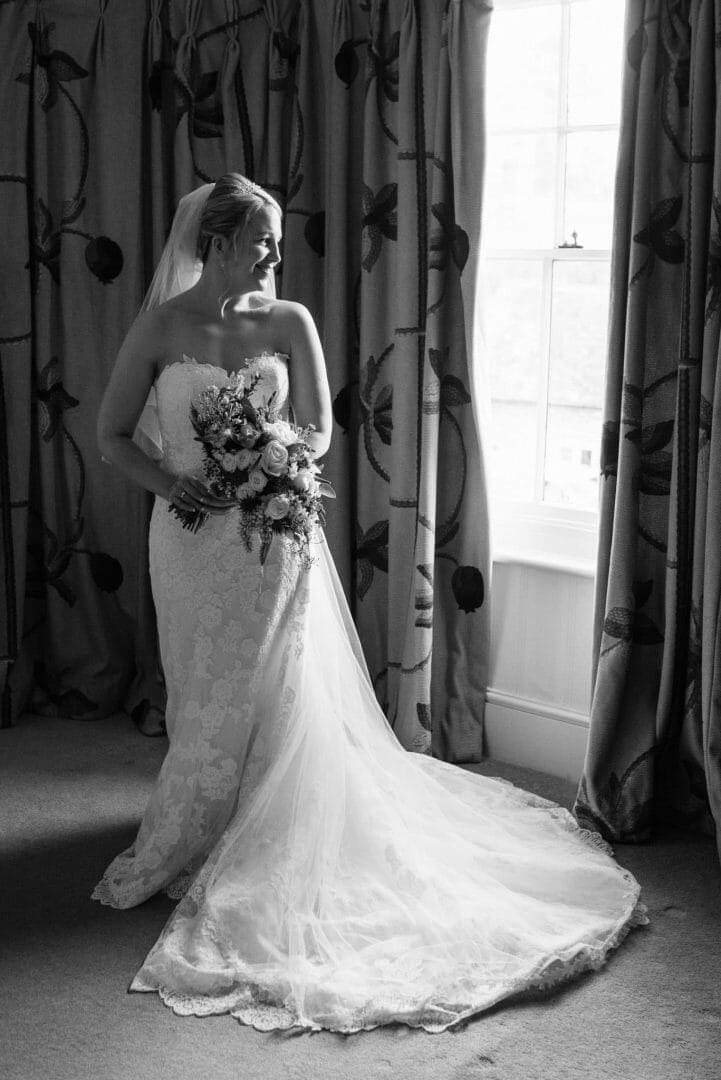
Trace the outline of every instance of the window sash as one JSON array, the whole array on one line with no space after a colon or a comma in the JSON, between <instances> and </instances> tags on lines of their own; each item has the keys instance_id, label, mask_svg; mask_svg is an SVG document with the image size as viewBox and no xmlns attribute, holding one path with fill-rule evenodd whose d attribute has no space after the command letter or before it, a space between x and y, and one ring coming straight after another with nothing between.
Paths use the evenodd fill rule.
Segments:
<instances>
[{"instance_id":1,"label":"window sash","mask_svg":"<svg viewBox=\"0 0 721 1080\"><path fill-rule=\"evenodd\" d=\"M617 132L620 125L608 123L570 123L568 102L571 35L571 4L580 0L496 0L496 11L535 8L539 6L561 6L560 64L555 125L498 126L487 129L487 146L492 151L493 136L556 133L554 229L555 247L489 248L482 243L481 255L483 260L525 261L540 262L542 269L542 295L541 364L536 405L536 441L534 498L532 503L512 502L494 499L496 522L494 532L503 552L510 547L525 546L527 553L535 547L547 551L553 548L564 561L575 558L587 569L594 561L597 521L597 511L554 503L544 499L546 463L549 381L551 365L552 295L554 262L595 261L610 263L610 249L588 248L565 248L558 245L572 241L572 235L564 236L568 137L578 132ZM578 241L583 244L582 225L570 226L579 229Z\"/></svg>"}]
</instances>

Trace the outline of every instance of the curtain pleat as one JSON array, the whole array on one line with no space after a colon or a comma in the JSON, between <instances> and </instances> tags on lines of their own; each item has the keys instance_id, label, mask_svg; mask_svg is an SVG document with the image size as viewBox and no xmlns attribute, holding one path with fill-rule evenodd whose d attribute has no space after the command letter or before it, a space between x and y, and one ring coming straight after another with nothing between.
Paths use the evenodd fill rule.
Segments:
<instances>
[{"instance_id":1,"label":"curtain pleat","mask_svg":"<svg viewBox=\"0 0 721 1080\"><path fill-rule=\"evenodd\" d=\"M32 405L32 294L30 276L19 261L6 256L0 263L0 590L3 617L0 621L0 725L8 726L13 710L12 691L9 678L14 666L25 668L17 675L21 683L27 682L27 659L21 663L23 629L37 614L27 610L25 592L29 516L28 495L33 444L30 418ZM28 50L28 33L24 22L10 19L8 8L0 13L0 32L5 43L7 62L0 71L0 100L12 102L14 122L25 137L6 142L0 153L0 196L4 208L6 253L29 253L31 244L26 150L28 139L26 133L32 132L31 86L17 87L12 82Z\"/></svg>"},{"instance_id":2,"label":"curtain pleat","mask_svg":"<svg viewBox=\"0 0 721 1080\"><path fill-rule=\"evenodd\" d=\"M327 76L325 149L325 205L314 213L307 223L317 256L323 262L323 338L332 384L336 425L327 471L345 479L345 496L329 517L327 531L342 581L352 582L352 555L355 536L355 508L358 498L357 481L360 457L358 440L359 420L358 373L360 350L360 294L361 206L357 194L363 159L363 145L357 137L355 120L363 100L363 55L368 42L367 25L354 22L352 0L337 0L330 30L328 55L332 68ZM353 591L350 597L353 608L355 604Z\"/></svg>"},{"instance_id":3,"label":"curtain pleat","mask_svg":"<svg viewBox=\"0 0 721 1080\"><path fill-rule=\"evenodd\" d=\"M478 644L489 639L487 592L490 581L490 559L485 524L489 519L483 438L490 429L490 407L480 312L480 260L482 185L485 162L484 113L485 61L492 5L478 0L452 0L448 10L446 46L442 51L435 105L430 244L432 255L429 288L425 402L439 400L437 414L424 402L424 423L437 418L437 445L425 457L436 476L435 539L438 602L434 610L432 690L433 746L435 756L461 762L478 760L477 702L484 698L488 675L488 648Z\"/></svg>"},{"instance_id":4,"label":"curtain pleat","mask_svg":"<svg viewBox=\"0 0 721 1080\"><path fill-rule=\"evenodd\" d=\"M2 337L29 333L22 350L3 344L7 447L3 468L10 479L11 546L4 547L15 572L13 601L5 605L14 640L3 690L3 724L13 723L24 710L89 719L123 708L138 715L164 703L155 663L155 634L148 588L146 541L149 499L99 461L94 424L110 364L142 297L141 169L144 12L126 13L120 21L107 6L82 9L46 1L5 6L0 13L4 60L2 73L5 128L0 144L0 173L20 177L6 187L5 224L14 234L3 265Z\"/></svg>"},{"instance_id":5,"label":"curtain pleat","mask_svg":"<svg viewBox=\"0 0 721 1080\"><path fill-rule=\"evenodd\" d=\"M671 3L649 0L628 5L622 113L616 187L609 344L602 454L601 521L596 603L595 680L588 751L576 808L578 816L613 839L646 840L659 822L671 821L713 833L721 815L721 726L719 720L718 616L720 589L721 517L719 513L719 318L721 314L721 114L718 100L716 27L721 24L721 3L698 0Z\"/></svg>"}]
</instances>

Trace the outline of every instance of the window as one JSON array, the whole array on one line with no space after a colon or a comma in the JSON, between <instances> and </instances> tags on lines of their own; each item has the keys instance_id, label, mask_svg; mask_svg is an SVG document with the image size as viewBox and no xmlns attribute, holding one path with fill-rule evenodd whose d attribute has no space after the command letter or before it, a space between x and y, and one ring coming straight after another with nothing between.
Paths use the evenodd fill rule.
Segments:
<instances>
[{"instance_id":1,"label":"window","mask_svg":"<svg viewBox=\"0 0 721 1080\"><path fill-rule=\"evenodd\" d=\"M536 541L548 550L549 536L570 528L579 535L567 538L555 554L592 558L595 529L608 306L613 190L620 105L624 0L495 0L488 50L487 152L482 239L483 318L491 396L490 473L495 519L514 521L513 534L519 537L518 520L526 515L526 536L541 522L546 533Z\"/></svg>"}]
</instances>

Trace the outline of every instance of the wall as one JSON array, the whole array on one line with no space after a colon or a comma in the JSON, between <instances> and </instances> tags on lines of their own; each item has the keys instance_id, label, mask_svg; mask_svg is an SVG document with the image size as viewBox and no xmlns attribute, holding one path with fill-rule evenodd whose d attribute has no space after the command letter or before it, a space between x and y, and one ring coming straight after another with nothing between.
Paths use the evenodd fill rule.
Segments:
<instances>
[{"instance_id":1,"label":"wall","mask_svg":"<svg viewBox=\"0 0 721 1080\"><path fill-rule=\"evenodd\" d=\"M493 567L491 666L486 712L486 749L489 757L537 769L575 782L580 778L587 738L591 680L593 581L590 565L567 566L497 559Z\"/></svg>"}]
</instances>

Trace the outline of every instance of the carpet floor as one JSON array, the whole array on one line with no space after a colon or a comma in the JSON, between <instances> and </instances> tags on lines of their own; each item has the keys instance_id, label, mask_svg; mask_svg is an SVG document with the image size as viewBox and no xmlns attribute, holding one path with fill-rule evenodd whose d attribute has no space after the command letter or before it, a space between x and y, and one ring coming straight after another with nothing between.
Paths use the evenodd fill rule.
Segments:
<instances>
[{"instance_id":1,"label":"carpet floor","mask_svg":"<svg viewBox=\"0 0 721 1080\"><path fill-rule=\"evenodd\" d=\"M545 997L502 1004L457 1029L435 1036L397 1024L349 1036L328 1033L260 1033L227 1017L178 1018L153 995L127 994L127 987L173 908L171 900L160 896L131 911L117 911L89 901L89 893L110 859L131 842L166 746L164 739L145 739L124 716L91 723L28 717L17 727L0 733L0 939L2 946L0 1025L0 1078L8 1080L330 1080L719 1080L721 1074L721 877L713 842L693 834L669 831L651 845L617 847L617 860L637 875L650 911L651 925L634 931L599 973L591 973ZM539 773L490 761L471 768L488 775L498 775L569 807L575 794L571 785Z\"/></svg>"}]
</instances>

